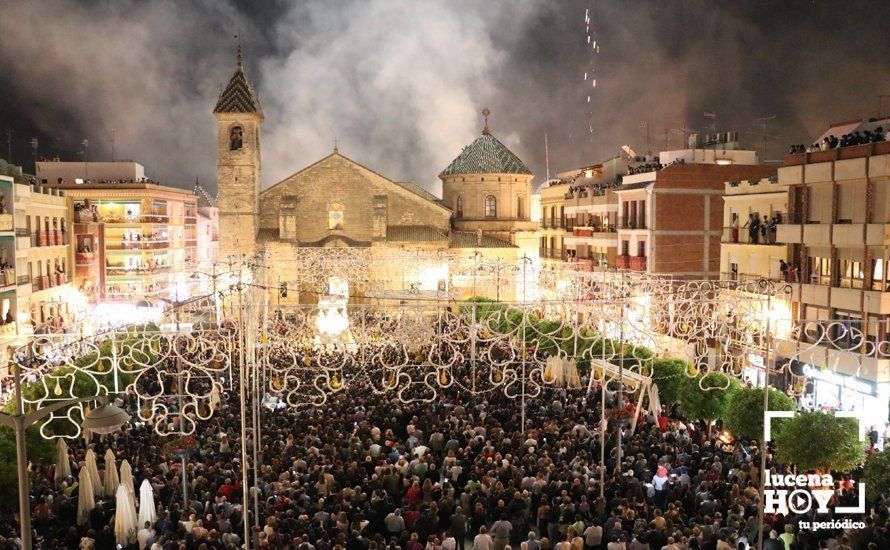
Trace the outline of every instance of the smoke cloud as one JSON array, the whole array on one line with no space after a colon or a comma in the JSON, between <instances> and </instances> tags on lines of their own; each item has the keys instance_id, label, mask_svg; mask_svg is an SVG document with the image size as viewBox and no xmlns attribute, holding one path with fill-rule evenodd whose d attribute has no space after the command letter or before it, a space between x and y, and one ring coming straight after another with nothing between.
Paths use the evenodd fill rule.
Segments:
<instances>
[{"instance_id":1,"label":"smoke cloud","mask_svg":"<svg viewBox=\"0 0 890 550\"><path fill-rule=\"evenodd\" d=\"M703 117L705 111L717 112L716 130L739 130L746 145L766 150L766 158L779 158L789 143L806 142L834 121L878 114L880 93L890 93L886 63L890 48L884 36L889 14L879 3L794 2L718 3L702 1L673 2L404 0L318 0L303 2L250 2L242 0L76 2L72 0L38 0L0 5L0 84L5 94L0 106L0 130L12 129L13 160L31 170L30 137L40 139L39 155L77 160L83 138L89 140L88 158L109 159L113 135L115 157L141 161L152 177L188 188L197 176L210 190L215 190L215 121L211 111L219 91L234 71L234 33L243 38L247 73L257 87L266 117L263 128L263 182L265 187L330 153L336 139L342 153L395 180L413 180L437 191L437 173L480 133L482 107L491 108L491 129L544 180L544 133L548 133L552 173L614 156L625 142L640 152L680 146L683 127L707 131L714 121ZM584 11L591 9L591 31L601 48L592 61L586 42ZM582 78L592 63L596 89ZM776 115L767 125L756 119Z\"/></svg>"}]
</instances>

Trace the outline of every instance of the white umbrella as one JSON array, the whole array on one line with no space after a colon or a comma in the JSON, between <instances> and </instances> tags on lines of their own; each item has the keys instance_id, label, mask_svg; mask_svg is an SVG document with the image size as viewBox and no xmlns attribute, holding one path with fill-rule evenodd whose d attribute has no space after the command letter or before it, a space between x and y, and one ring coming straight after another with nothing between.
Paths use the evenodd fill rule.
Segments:
<instances>
[{"instance_id":1,"label":"white umbrella","mask_svg":"<svg viewBox=\"0 0 890 550\"><path fill-rule=\"evenodd\" d=\"M114 530L116 543L125 547L136 540L136 534L137 530L136 523L137 519L136 515L134 502L131 500L129 490L121 483L116 490L116 508L114 520Z\"/></svg>"},{"instance_id":2,"label":"white umbrella","mask_svg":"<svg viewBox=\"0 0 890 550\"><path fill-rule=\"evenodd\" d=\"M95 508L95 504L90 473L87 468L81 468L79 475L77 511L77 524L82 525L88 522L90 511Z\"/></svg>"},{"instance_id":3,"label":"white umbrella","mask_svg":"<svg viewBox=\"0 0 890 550\"><path fill-rule=\"evenodd\" d=\"M95 452L92 449L88 449L85 456L85 468L89 473L91 484L93 490L94 496L101 496L104 492L102 481L99 475L97 465Z\"/></svg>"},{"instance_id":4,"label":"white umbrella","mask_svg":"<svg viewBox=\"0 0 890 550\"><path fill-rule=\"evenodd\" d=\"M139 503L138 524L141 529L147 521L154 525L156 518L156 510L152 487L148 479L144 479L140 487L140 496Z\"/></svg>"},{"instance_id":5,"label":"white umbrella","mask_svg":"<svg viewBox=\"0 0 890 550\"><path fill-rule=\"evenodd\" d=\"M120 469L120 482L126 486L134 502L136 502L134 482L132 473L132 469L128 461L125 458L122 462Z\"/></svg>"},{"instance_id":6,"label":"white umbrella","mask_svg":"<svg viewBox=\"0 0 890 550\"><path fill-rule=\"evenodd\" d=\"M57 456L54 480L57 485L71 475L71 471L70 462L68 454L68 448L64 438L59 438L57 448Z\"/></svg>"},{"instance_id":7,"label":"white umbrella","mask_svg":"<svg viewBox=\"0 0 890 550\"><path fill-rule=\"evenodd\" d=\"M108 449L105 454L104 487L105 496L113 496L116 489L120 483L120 480L118 475L114 453L111 449Z\"/></svg>"}]
</instances>

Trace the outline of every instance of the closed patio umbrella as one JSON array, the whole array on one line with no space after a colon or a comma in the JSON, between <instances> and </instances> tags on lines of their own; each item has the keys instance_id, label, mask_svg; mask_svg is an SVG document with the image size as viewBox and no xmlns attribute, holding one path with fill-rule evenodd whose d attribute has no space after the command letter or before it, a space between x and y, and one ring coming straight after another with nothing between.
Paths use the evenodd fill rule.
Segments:
<instances>
[{"instance_id":1,"label":"closed patio umbrella","mask_svg":"<svg viewBox=\"0 0 890 550\"><path fill-rule=\"evenodd\" d=\"M108 449L105 454L104 486L104 492L106 496L114 496L116 489L120 483L120 481L117 470L115 456L112 450Z\"/></svg>"},{"instance_id":2,"label":"closed patio umbrella","mask_svg":"<svg viewBox=\"0 0 890 550\"><path fill-rule=\"evenodd\" d=\"M154 524L156 517L156 510L152 487L148 479L144 479L140 487L138 522L140 529L147 522Z\"/></svg>"},{"instance_id":3,"label":"closed patio umbrella","mask_svg":"<svg viewBox=\"0 0 890 550\"><path fill-rule=\"evenodd\" d=\"M134 502L136 502L135 487L132 473L132 469L128 461L124 459L121 464L120 471L120 483L125 485L129 491Z\"/></svg>"},{"instance_id":4,"label":"closed patio umbrella","mask_svg":"<svg viewBox=\"0 0 890 550\"><path fill-rule=\"evenodd\" d=\"M83 525L88 523L90 511L95 508L95 503L90 473L87 468L81 468L79 475L78 495L77 508L77 525Z\"/></svg>"},{"instance_id":5,"label":"closed patio umbrella","mask_svg":"<svg viewBox=\"0 0 890 550\"><path fill-rule=\"evenodd\" d=\"M98 470L95 452L91 449L88 449L85 456L85 469L88 471L94 496L102 496L104 492L102 481L99 475Z\"/></svg>"},{"instance_id":6,"label":"closed patio umbrella","mask_svg":"<svg viewBox=\"0 0 890 550\"><path fill-rule=\"evenodd\" d=\"M56 485L58 485L64 480L71 475L71 471L70 462L68 454L68 448L64 438L59 438L57 446L57 456L54 480Z\"/></svg>"},{"instance_id":7,"label":"closed patio umbrella","mask_svg":"<svg viewBox=\"0 0 890 550\"><path fill-rule=\"evenodd\" d=\"M136 524L137 519L135 509L135 505L126 486L119 484L116 491L116 507L114 521L114 530L116 543L125 547L136 540L137 529Z\"/></svg>"}]
</instances>

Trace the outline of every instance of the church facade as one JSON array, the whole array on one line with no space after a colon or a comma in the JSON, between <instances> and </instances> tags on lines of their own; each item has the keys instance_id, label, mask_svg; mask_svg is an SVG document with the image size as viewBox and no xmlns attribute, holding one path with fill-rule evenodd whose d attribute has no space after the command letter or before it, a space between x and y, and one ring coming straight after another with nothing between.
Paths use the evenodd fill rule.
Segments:
<instances>
[{"instance_id":1,"label":"church facade","mask_svg":"<svg viewBox=\"0 0 890 550\"><path fill-rule=\"evenodd\" d=\"M296 247L325 247L447 251L451 254L480 254L514 260L523 254L521 243L527 241L536 246L537 223L528 219L532 172L489 131L487 121L481 136L467 147L439 176L443 183L443 199L410 182L397 182L341 154L337 148L329 155L264 190L260 191L260 132L264 117L255 88L246 77L239 47L237 70L221 93L213 112L217 119L217 171L219 200L220 260L250 254L262 250L273 260L273 279L287 280L287 262Z\"/></svg>"}]
</instances>

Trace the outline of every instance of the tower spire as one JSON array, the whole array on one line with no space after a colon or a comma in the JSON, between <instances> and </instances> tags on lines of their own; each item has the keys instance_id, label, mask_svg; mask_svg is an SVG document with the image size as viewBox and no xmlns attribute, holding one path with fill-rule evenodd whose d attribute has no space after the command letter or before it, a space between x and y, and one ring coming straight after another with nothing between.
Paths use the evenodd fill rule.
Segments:
<instances>
[{"instance_id":1,"label":"tower spire","mask_svg":"<svg viewBox=\"0 0 890 550\"><path fill-rule=\"evenodd\" d=\"M234 35L237 41L237 66L238 70L243 70L243 53L241 41L240 37L238 35Z\"/></svg>"},{"instance_id":2,"label":"tower spire","mask_svg":"<svg viewBox=\"0 0 890 550\"><path fill-rule=\"evenodd\" d=\"M482 131L483 135L490 135L490 132L488 124L488 118L490 114L490 110L486 106L481 113L484 119L484 127Z\"/></svg>"}]
</instances>

